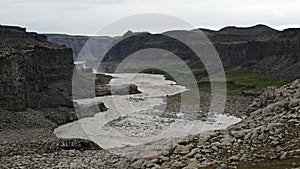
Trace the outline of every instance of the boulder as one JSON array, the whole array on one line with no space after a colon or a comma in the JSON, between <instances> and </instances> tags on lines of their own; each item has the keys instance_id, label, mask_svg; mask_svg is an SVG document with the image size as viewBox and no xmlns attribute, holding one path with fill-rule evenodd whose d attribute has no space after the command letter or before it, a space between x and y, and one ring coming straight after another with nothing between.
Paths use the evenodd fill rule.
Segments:
<instances>
[{"instance_id":1,"label":"boulder","mask_svg":"<svg viewBox=\"0 0 300 169\"><path fill-rule=\"evenodd\" d=\"M186 146L181 145L177 145L174 151L175 154L179 154L184 155L190 152L190 148L189 148Z\"/></svg>"}]
</instances>

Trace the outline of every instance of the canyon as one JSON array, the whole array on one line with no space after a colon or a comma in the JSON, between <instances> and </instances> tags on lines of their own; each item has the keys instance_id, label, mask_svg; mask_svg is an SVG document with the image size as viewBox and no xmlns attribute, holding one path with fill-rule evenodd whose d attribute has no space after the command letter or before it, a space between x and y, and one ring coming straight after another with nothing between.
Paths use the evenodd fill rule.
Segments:
<instances>
[{"instance_id":1,"label":"canyon","mask_svg":"<svg viewBox=\"0 0 300 169\"><path fill-rule=\"evenodd\" d=\"M155 84L151 85L156 79L161 88L182 88L176 82L167 80L168 75L143 75L154 78L144 82L144 77L134 85L126 83L124 88L125 80L121 82L115 93L110 91L113 83L127 76L113 77L106 75L94 74L98 69L95 60L81 60L80 52L84 45L91 37L50 34L42 34L27 32L25 28L0 25L0 168L224 168L279 168L299 168L299 140L300 84L298 80L300 67L299 44L300 29L295 28L278 31L264 25L259 25L245 28L227 27L217 31L200 29L210 40L216 49L223 63L229 82L240 84L232 80L247 78L266 82L257 93L242 95L228 95L224 113L218 116L233 121L225 124L218 124L215 118L206 116L211 98L209 91L199 92L203 99L203 112L193 111L190 106L184 107L184 112L180 111L180 92L176 91L162 97L161 92L154 92ZM139 108L143 108L144 101L148 99L165 104L157 104L142 113L154 119L137 121L132 117L128 116L113 119L105 125L106 129L112 126L124 134L143 136L145 130L151 130L151 125L167 125L175 117L179 120L198 121L214 126L211 131L206 131L200 134L195 132L185 137L172 139L174 144L164 149L158 154L152 156L151 152L144 152L150 156L146 158L122 156L124 152L129 154L137 150L144 150L145 145L130 144L119 149L108 140L113 146L103 147L85 137L68 137L69 132L58 132L59 130L80 122L87 122L85 127L89 127L89 120L105 115L109 117L116 112L110 99L114 97L124 99L121 106L130 111L128 104L133 103ZM94 52L105 54L101 68L104 73L112 73L121 62L127 56L141 49L158 48L170 51L180 57L191 69L197 80L199 86L206 84L207 73L202 64L188 47L175 39L169 37L163 34L137 33L129 31L122 36L118 37L92 37L100 46L93 47ZM80 103L80 99L92 100L92 104L83 107L83 114L78 114L76 110ZM80 77L84 77L75 90L75 95L72 86L75 71ZM86 61L87 71L77 69L73 61ZM164 140L157 140L151 144L147 144L146 147L155 149L164 144ZM77 132L86 131L79 124ZM165 108L164 112L156 111L159 106ZM64 135L69 138L57 138L59 134ZM138 113L132 113L133 117L140 117ZM286 81L277 81L272 78L284 79ZM157 97L147 96L158 93ZM165 117L170 121L160 121ZM233 71L237 76L232 79ZM90 86L92 90L84 90ZM150 86L142 85L147 82ZM249 85L247 90L253 86Z\"/></svg>"},{"instance_id":2,"label":"canyon","mask_svg":"<svg viewBox=\"0 0 300 169\"><path fill-rule=\"evenodd\" d=\"M300 29L296 28L292 28L281 31L276 30L264 25L254 25L256 26L242 28L236 27L226 27L217 31L205 29L200 29L209 39L214 46L219 55L225 69L226 70L238 69L244 71L263 73L282 78L285 78L290 81L299 78L300 59L298 55L299 51L300 37ZM177 40L166 36L167 32L159 34L153 34L145 32L137 33L129 31L122 36L118 37L104 37L98 36L94 37L90 36L81 37L66 35L56 35L46 34L48 41L58 44L63 44L73 49L74 58L79 58L80 51L89 38L93 39L94 44L97 48L96 54L102 55L101 51L109 50L104 57L102 62L105 72L113 72L115 68L124 58L137 51L149 48L157 48L169 51L177 55L191 67L196 76L200 78L206 75L205 68L203 71L203 65L195 55L188 47ZM87 61L88 65L96 69L98 68L91 61ZM181 31L170 31L176 33Z\"/></svg>"}]
</instances>

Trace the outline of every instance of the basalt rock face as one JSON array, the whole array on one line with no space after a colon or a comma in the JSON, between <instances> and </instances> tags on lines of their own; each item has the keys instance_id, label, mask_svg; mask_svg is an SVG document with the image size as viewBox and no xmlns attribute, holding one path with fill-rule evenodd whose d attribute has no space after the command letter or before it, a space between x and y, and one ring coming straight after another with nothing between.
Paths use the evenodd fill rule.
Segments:
<instances>
[{"instance_id":1,"label":"basalt rock face","mask_svg":"<svg viewBox=\"0 0 300 169\"><path fill-rule=\"evenodd\" d=\"M0 61L1 65L0 70L0 107L9 110L22 111L31 108L37 109L42 108L48 108L62 106L73 107L71 96L71 79L74 66L73 65L72 50L67 48L52 44L45 41L47 37L33 33L28 33L24 28L5 26L0 26Z\"/></svg>"},{"instance_id":2,"label":"basalt rock face","mask_svg":"<svg viewBox=\"0 0 300 169\"><path fill-rule=\"evenodd\" d=\"M282 31L278 31L263 25L257 25L257 26L246 28L228 27L218 31L202 30L211 41L219 55L224 67L226 70L237 69L254 72L265 73L290 80L299 78L300 64L299 48L300 42L300 29L289 29ZM148 48L158 48L170 51L178 56L188 64L191 68L195 70L200 67L203 67L200 60L196 57L194 53L183 44L171 38L161 35L155 35L147 33L142 33L123 40L111 49L104 58L104 61L109 62L123 59L133 53L140 50ZM202 72L194 72L197 76L206 75ZM205 47L205 43L204 45L199 48ZM175 33L178 31L173 31L171 32Z\"/></svg>"},{"instance_id":3,"label":"basalt rock face","mask_svg":"<svg viewBox=\"0 0 300 169\"><path fill-rule=\"evenodd\" d=\"M214 31L205 29L199 29L206 34L216 49L226 70L237 69L254 72L265 73L290 80L300 78L300 58L299 54L300 46L300 29L287 29L282 31L278 31L264 25L258 25L244 28L234 27L226 27L218 31ZM195 68L194 73L198 76L206 76L205 72L199 72L199 67L203 67L200 61L195 59L195 54L183 44L175 40L165 36L146 33L139 33L132 36L123 36L119 43L118 43L111 48L104 58L104 62L103 66L107 72L113 72L118 62L133 53L139 50L149 48L160 48L171 52L179 56L183 60L192 68ZM78 44L75 36L74 39L67 42L60 41L58 37L54 42L60 44Z\"/></svg>"},{"instance_id":4,"label":"basalt rock face","mask_svg":"<svg viewBox=\"0 0 300 169\"><path fill-rule=\"evenodd\" d=\"M72 48L73 52L73 55L74 59L77 58L78 55L80 51L88 39L90 37L86 36L76 36L60 35L52 34L54 35L48 34L50 35L46 35L47 39L47 41L60 45L65 45L67 47Z\"/></svg>"},{"instance_id":5,"label":"basalt rock face","mask_svg":"<svg viewBox=\"0 0 300 169\"><path fill-rule=\"evenodd\" d=\"M263 25L257 25L255 26L246 28L230 27L223 28L219 31L210 32L206 30L203 30L204 32L213 43L225 67L230 68L235 68L237 67L243 70L255 72L266 73L279 77L288 79L289 80L293 80L300 77L299 73L295 73L300 70L300 58L299 54L300 36L300 29L287 29L282 31L278 31Z\"/></svg>"},{"instance_id":6,"label":"basalt rock face","mask_svg":"<svg viewBox=\"0 0 300 169\"><path fill-rule=\"evenodd\" d=\"M33 47L37 45L40 46L56 48L59 47L59 46L51 44L45 40L47 40L47 38L45 35L34 33L36 32L26 32L26 28L23 28L15 26L8 26L0 25L0 38L1 36L0 44L1 48L7 47L11 47L19 49L25 49L31 47Z\"/></svg>"}]
</instances>

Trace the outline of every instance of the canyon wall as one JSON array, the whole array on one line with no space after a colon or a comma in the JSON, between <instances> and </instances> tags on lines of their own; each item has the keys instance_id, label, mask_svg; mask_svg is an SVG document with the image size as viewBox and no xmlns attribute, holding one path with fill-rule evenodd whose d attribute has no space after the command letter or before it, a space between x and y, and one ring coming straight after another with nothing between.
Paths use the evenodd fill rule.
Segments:
<instances>
[{"instance_id":1,"label":"canyon wall","mask_svg":"<svg viewBox=\"0 0 300 169\"><path fill-rule=\"evenodd\" d=\"M276 30L264 25L256 25L256 26L244 28L232 27L226 27L218 31L214 31L205 29L201 29L211 41L218 53L226 70L237 69L254 72L264 73L289 80L300 78L300 57L299 52L300 48L300 29L288 29L281 31ZM128 38L124 38L112 48L109 51L104 58L103 66L105 67L104 71L112 72L120 60L122 60L127 56L139 50L149 48L158 48L170 51L177 55L189 65L197 76L205 76L205 71L201 62L195 57L194 53L183 44L175 40L163 35L144 33L136 33ZM51 42L60 44L64 43L71 48L73 43L77 43L76 36L71 40L64 42L56 36L56 40ZM53 39L53 35L47 35L48 40ZM129 37L126 34L122 37ZM78 56L77 52L74 56ZM98 47L102 49L104 47Z\"/></svg>"},{"instance_id":2,"label":"canyon wall","mask_svg":"<svg viewBox=\"0 0 300 169\"><path fill-rule=\"evenodd\" d=\"M31 108L37 109L42 108L48 108L62 106L73 107L71 92L71 84L72 74L74 67L72 53L71 49L46 42L46 36L33 33L28 33L25 28L6 26L0 26L0 61L1 65L0 70L0 107L8 110L21 111Z\"/></svg>"}]
</instances>

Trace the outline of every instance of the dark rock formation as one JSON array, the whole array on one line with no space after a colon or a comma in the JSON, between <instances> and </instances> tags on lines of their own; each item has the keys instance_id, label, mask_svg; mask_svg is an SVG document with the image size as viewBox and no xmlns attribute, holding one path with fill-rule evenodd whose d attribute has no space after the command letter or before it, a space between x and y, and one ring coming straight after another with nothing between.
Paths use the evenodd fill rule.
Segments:
<instances>
[{"instance_id":1,"label":"dark rock formation","mask_svg":"<svg viewBox=\"0 0 300 169\"><path fill-rule=\"evenodd\" d=\"M53 45L49 44L46 40L46 36L44 35L38 34L34 32L26 32L26 28L23 28L15 26L6 26L0 25L0 38L1 36L0 44L1 48L5 47L24 48L29 47L33 47L39 44L39 46L50 46L54 47L56 45Z\"/></svg>"},{"instance_id":2,"label":"dark rock formation","mask_svg":"<svg viewBox=\"0 0 300 169\"><path fill-rule=\"evenodd\" d=\"M100 146L95 143L88 140L80 139L63 139L61 140L56 142L56 146L55 144L53 147L61 149L65 149L70 150L70 149L77 150L100 150L101 148Z\"/></svg>"},{"instance_id":3,"label":"dark rock formation","mask_svg":"<svg viewBox=\"0 0 300 169\"><path fill-rule=\"evenodd\" d=\"M25 154L28 155L39 153L43 154L44 153L50 153L57 152L63 150L78 150L82 151L87 150L100 150L101 148L96 144L95 143L88 140L80 139L55 139L51 138L53 139L41 140L34 140L27 142L21 142L17 144L13 142L11 143L1 143L0 146L0 157L4 156L23 155ZM14 147L15 150L19 150L20 151L15 151L13 150L5 148L7 147Z\"/></svg>"},{"instance_id":4,"label":"dark rock formation","mask_svg":"<svg viewBox=\"0 0 300 169\"><path fill-rule=\"evenodd\" d=\"M124 95L133 94L137 94L141 93L138 89L136 85L132 84L130 84L128 85L114 86L112 87L108 85L100 85L96 86L96 93L95 93L97 97L108 95Z\"/></svg>"},{"instance_id":5,"label":"dark rock formation","mask_svg":"<svg viewBox=\"0 0 300 169\"><path fill-rule=\"evenodd\" d=\"M87 104L81 104L75 103L76 115L76 116L78 119L87 117L91 117L95 115L97 113L105 111L108 109L104 104L104 103L101 102L97 103L91 102L93 103Z\"/></svg>"},{"instance_id":6,"label":"dark rock formation","mask_svg":"<svg viewBox=\"0 0 300 169\"><path fill-rule=\"evenodd\" d=\"M9 110L15 110L19 111L26 110L26 108L32 108L36 109L62 106L73 107L71 96L71 84L72 73L74 68L72 54L72 50L64 47L57 46L45 41L45 37L34 33L27 33L24 28L0 26L0 61L1 65L0 70L0 107Z\"/></svg>"}]
</instances>

